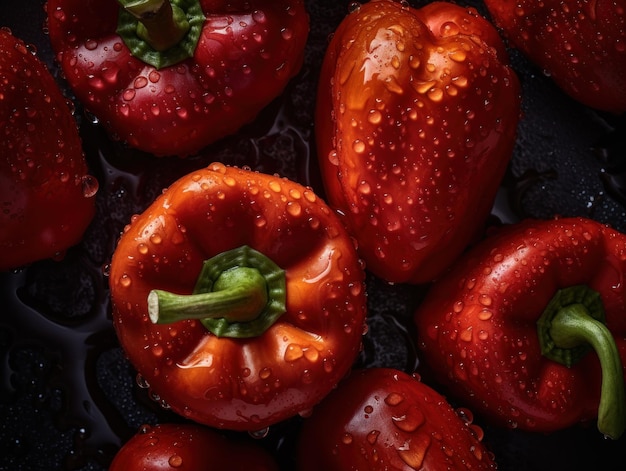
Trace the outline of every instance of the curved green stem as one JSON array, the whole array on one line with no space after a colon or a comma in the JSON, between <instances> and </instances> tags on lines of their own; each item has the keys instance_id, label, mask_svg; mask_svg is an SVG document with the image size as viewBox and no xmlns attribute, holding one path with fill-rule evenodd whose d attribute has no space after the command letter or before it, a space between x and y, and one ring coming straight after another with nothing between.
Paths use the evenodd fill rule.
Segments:
<instances>
[{"instance_id":1,"label":"curved green stem","mask_svg":"<svg viewBox=\"0 0 626 471\"><path fill-rule=\"evenodd\" d=\"M601 299L598 293L584 286L576 286L559 291L538 322L539 336L543 355L569 367L592 349L598 356L602 371L601 396L598 411L598 428L605 436L615 439L620 437L626 427L626 396L622 364L618 348L612 334L604 323L604 312Z\"/></svg>"},{"instance_id":2,"label":"curved green stem","mask_svg":"<svg viewBox=\"0 0 626 471\"><path fill-rule=\"evenodd\" d=\"M261 335L268 328L286 311L286 285L284 272L268 258L247 246L225 252L205 261L193 293L188 295L177 294L161 290L152 290L148 296L148 312L152 323L170 323L188 319L199 319L207 329L216 335L241 338Z\"/></svg>"},{"instance_id":3,"label":"curved green stem","mask_svg":"<svg viewBox=\"0 0 626 471\"><path fill-rule=\"evenodd\" d=\"M121 7L119 13L117 31L134 56L155 67L160 68L174 64L192 56L197 45L204 20L204 16L199 0L117 0Z\"/></svg>"}]
</instances>

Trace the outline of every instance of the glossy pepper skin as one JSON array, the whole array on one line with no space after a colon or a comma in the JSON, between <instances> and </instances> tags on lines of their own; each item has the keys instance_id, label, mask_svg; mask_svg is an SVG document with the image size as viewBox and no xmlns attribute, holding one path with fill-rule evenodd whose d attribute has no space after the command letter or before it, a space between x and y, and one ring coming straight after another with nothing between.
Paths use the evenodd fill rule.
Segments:
<instances>
[{"instance_id":1,"label":"glossy pepper skin","mask_svg":"<svg viewBox=\"0 0 626 471\"><path fill-rule=\"evenodd\" d=\"M309 29L309 19L302 0L252 1L176 0L141 1L117 0L49 0L47 6L50 39L65 76L81 103L109 129L113 137L123 140L131 146L156 155L184 155L196 153L205 146L236 131L255 118L260 111L282 92L288 82L301 68L304 48ZM134 13L150 18L159 16L172 5L185 13L183 20L146 26L154 36L151 41L140 39L136 31L139 24L123 5L133 4ZM151 11L151 3L160 5L163 10Z\"/></svg>"},{"instance_id":2,"label":"glossy pepper skin","mask_svg":"<svg viewBox=\"0 0 626 471\"><path fill-rule=\"evenodd\" d=\"M135 217L122 235L112 258L110 280L113 318L119 339L131 362L151 387L152 391L180 415L217 428L255 431L307 411L330 391L351 367L360 349L366 313L366 297L362 262L358 259L353 242L332 210L310 189L283 178L215 163L179 179L143 213ZM210 320L208 308L200 306L196 319L167 319L165 304L175 296L164 292L188 295L208 290L196 290L196 283L206 283L201 275L205 260L231 256L233 250L245 247L244 254L262 254L284 271L284 288L268 282L266 306L279 305L279 294L284 293L284 309L267 324L248 307L259 304L259 297L234 294L230 300L218 299L214 305L222 304L224 314ZM238 271L224 269L218 271L211 298L229 294L227 277ZM236 258L233 267L255 267ZM151 317L161 317L170 324L152 323ZM242 287L239 281L230 285L234 292Z\"/></svg>"},{"instance_id":3,"label":"glossy pepper skin","mask_svg":"<svg viewBox=\"0 0 626 471\"><path fill-rule=\"evenodd\" d=\"M585 218L565 218L552 220L529 220L499 229L473 248L433 285L415 314L421 357L440 383L449 387L452 393L475 411L485 414L498 424L529 431L550 432L597 419L599 431L611 438L619 438L624 428L626 406L623 362L626 357L626 291L624 280L626 269L626 236L600 223Z\"/></svg>"},{"instance_id":4,"label":"glossy pepper skin","mask_svg":"<svg viewBox=\"0 0 626 471\"><path fill-rule=\"evenodd\" d=\"M443 2L433 2L419 9L389 0L373 0L361 5L346 17L338 27L326 52L321 73L316 113L316 142L327 202L344 214L344 222L358 242L360 253L370 271L389 282L426 283L437 277L461 252L476 233L481 231L512 153L519 118L520 88L516 75L508 65L505 48L495 28L474 10Z\"/></svg>"},{"instance_id":5,"label":"glossy pepper skin","mask_svg":"<svg viewBox=\"0 0 626 471\"><path fill-rule=\"evenodd\" d=\"M484 0L495 23L514 47L520 50L555 82L566 93L587 106L617 114L626 113L626 4L626 0L544 0L539 2L534 0Z\"/></svg>"},{"instance_id":6,"label":"glossy pepper skin","mask_svg":"<svg viewBox=\"0 0 626 471\"><path fill-rule=\"evenodd\" d=\"M197 471L207 470L216 471L278 471L278 466L271 454L254 442L230 439L207 427L189 423L165 423L152 426L143 425L136 434L124 444L115 456L107 471L170 471L174 469Z\"/></svg>"},{"instance_id":7,"label":"glossy pepper skin","mask_svg":"<svg viewBox=\"0 0 626 471\"><path fill-rule=\"evenodd\" d=\"M435 471L450 469L497 470L494 457L481 440L483 435L482 429L472 423L472 413L467 410L456 412L443 396L417 378L395 369L375 368L355 370L328 396L314 410L312 416L304 421L298 441L297 458L299 471L333 471L356 470L364 471L409 470Z\"/></svg>"},{"instance_id":8,"label":"glossy pepper skin","mask_svg":"<svg viewBox=\"0 0 626 471\"><path fill-rule=\"evenodd\" d=\"M68 249L80 241L95 213L95 197L98 187L98 181L89 174L76 122L67 101L46 66L22 40L16 37L7 29L0 27L0 144L0 271L19 268L35 261L51 258L61 258Z\"/></svg>"}]
</instances>

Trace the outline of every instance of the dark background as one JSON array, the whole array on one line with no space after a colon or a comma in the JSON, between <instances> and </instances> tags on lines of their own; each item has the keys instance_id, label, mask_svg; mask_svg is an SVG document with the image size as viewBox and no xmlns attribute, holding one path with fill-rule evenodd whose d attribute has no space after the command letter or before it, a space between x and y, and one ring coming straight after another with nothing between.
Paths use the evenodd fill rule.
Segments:
<instances>
[{"instance_id":1,"label":"dark background","mask_svg":"<svg viewBox=\"0 0 626 471\"><path fill-rule=\"evenodd\" d=\"M318 176L312 124L317 76L329 35L348 11L350 1L307 1L312 24L304 67L282 95L237 134L207 148L201 157L155 159L110 140L96 121L75 103L86 155L92 174L98 178L97 215L82 241L59 262L41 261L16 272L0 274L0 470L105 470L118 448L144 423L183 420L160 408L135 381L135 372L122 355L110 319L106 269L119 234L132 215L141 211L173 180L215 160L280 174L310 185L323 196ZM494 221L514 222L523 217L588 216L626 232L626 140L624 136L624 120L598 113L569 99L543 74L513 50L510 57L523 85L523 114L513 160L494 208ZM494 451L501 470L623 469L625 437L617 441L605 440L591 424L548 435L492 428L477 416L474 421L485 429L485 442ZM419 366L409 319L422 294L422 288L402 285L391 286L369 276L369 332L364 338L364 350L357 364L364 366L387 366L412 371ZM34 47L70 100L72 95L56 67L46 34L43 0L0 0L0 24ZM273 452L285 470L293 469L292 451L300 418L274 426L260 443ZM487 15L480 1L458 2L474 6ZM412 1L414 7L426 2Z\"/></svg>"}]
</instances>

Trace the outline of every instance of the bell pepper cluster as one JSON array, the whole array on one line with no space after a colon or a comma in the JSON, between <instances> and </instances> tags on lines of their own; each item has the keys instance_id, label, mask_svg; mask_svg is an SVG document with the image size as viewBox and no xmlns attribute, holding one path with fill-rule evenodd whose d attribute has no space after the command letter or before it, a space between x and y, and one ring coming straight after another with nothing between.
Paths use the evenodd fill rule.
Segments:
<instances>
[{"instance_id":1,"label":"bell pepper cluster","mask_svg":"<svg viewBox=\"0 0 626 471\"><path fill-rule=\"evenodd\" d=\"M626 235L597 221L580 217L523 220L488 231L488 218L513 154L522 113L522 85L509 59L506 40L551 74L558 86L588 107L618 115L624 112L624 7L621 1L591 6L578 1L545 2L485 1L493 22L473 8L436 0L416 9L404 1L372 0L353 5L329 40L319 75L313 131L322 186L316 189L282 176L214 161L173 181L149 206L129 220L113 249L108 277L112 323L121 348L154 398L182 419L182 423L145 426L119 449L110 470L159 469L186 466L278 470L274 457L256 443L232 440L222 432L260 433L289 420L301 421L295 457L299 469L496 469L497 461L474 418L503 427L547 434L593 421L602 435L617 440L626 428ZM237 132L282 93L302 67L310 22L304 1L114 0L47 0L48 32L57 63L80 106L97 118L113 141L156 157L210 154L210 145ZM55 79L22 41L0 29L0 132L14 137L0 142L0 222L0 270L11 270L62 254L80 241L95 213L96 180L89 173L77 124ZM419 371L356 367L368 327L367 277L426 289L412 317L420 359ZM605 19L619 11L616 23ZM443 385L451 399L436 390Z\"/></svg>"}]
</instances>

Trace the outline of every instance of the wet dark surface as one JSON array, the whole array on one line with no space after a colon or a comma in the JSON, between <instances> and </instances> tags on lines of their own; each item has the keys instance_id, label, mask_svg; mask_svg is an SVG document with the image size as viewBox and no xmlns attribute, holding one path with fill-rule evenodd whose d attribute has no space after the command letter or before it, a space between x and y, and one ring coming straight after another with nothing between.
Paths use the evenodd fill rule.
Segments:
<instances>
[{"instance_id":1,"label":"wet dark surface","mask_svg":"<svg viewBox=\"0 0 626 471\"><path fill-rule=\"evenodd\" d=\"M321 195L312 130L313 100L319 68L328 36L347 12L349 2L308 1L312 26L304 68L284 93L261 113L257 120L238 133L206 149L202 157L154 159L110 140L97 122L75 105L90 171L100 180L96 217L79 245L70 249L62 261L42 261L20 270L0 275L0 470L105 470L116 451L143 423L183 420L159 407L136 382L136 373L124 358L111 325L107 283L107 267L119 233L133 214L140 212L173 180L215 160L280 174L310 185ZM548 78L512 50L512 62L523 84L523 115L514 156L494 210L494 221L513 222L522 217L587 216L609 224L626 232L626 145L624 121L580 106L559 91ZM547 436L489 427L478 415L474 421L485 429L485 441L492 450L502 470L623 469L626 442L605 440L591 423ZM368 282L370 306L369 329L358 365L394 367L409 371L419 367L409 319L422 294L422 288L399 285L393 287L371 277ZM56 67L45 32L42 0L0 0L0 26L9 26L14 34L34 46L68 95L72 97ZM273 427L261 443L274 453L284 469L293 469L292 450L300 418ZM483 9L481 2L462 2Z\"/></svg>"}]
</instances>

